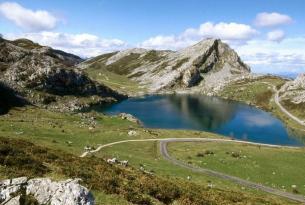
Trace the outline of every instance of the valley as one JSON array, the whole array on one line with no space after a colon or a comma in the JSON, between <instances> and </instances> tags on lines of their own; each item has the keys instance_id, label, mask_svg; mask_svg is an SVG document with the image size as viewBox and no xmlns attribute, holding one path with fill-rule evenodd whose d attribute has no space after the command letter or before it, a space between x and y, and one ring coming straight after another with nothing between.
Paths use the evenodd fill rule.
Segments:
<instances>
[{"instance_id":1,"label":"valley","mask_svg":"<svg viewBox=\"0 0 305 205\"><path fill-rule=\"evenodd\" d=\"M301 78L293 81L273 76L252 74L249 67L243 63L235 51L218 39L208 39L179 51L157 51L136 48L102 55L88 60L84 60L74 55L42 46L25 39L10 41L1 39L0 56L1 75L0 98L0 178L4 179L24 176L31 177L47 177L57 180L64 180L68 178L82 178L81 184L89 188L95 196L96 204L227 204L296 204L304 202L303 159L305 152L303 146L291 148L240 143L232 138L229 131L213 133L213 129L197 129L193 127L184 127L171 112L167 113L171 109L167 103L163 111L159 103L148 105L152 113L147 115L164 118L173 116L173 127L151 126L135 122L119 115L106 115L104 108L115 106L137 99L144 102L143 96L157 96L173 98L172 102L184 117L199 118L196 123L204 121L208 124L214 120L210 127L223 123L232 110L229 102L248 109L254 106L271 113L263 113L279 123L276 131L288 134L284 136L292 143L275 143L276 138L264 136L270 144L301 145L295 142L304 142L304 127L281 111L275 100L279 89L280 104L298 118L303 119L302 103L303 103ZM204 142L168 142L168 153L182 163L232 176L278 190L283 194L271 194L261 189L256 189L219 177L197 172L187 167L179 166L165 158L160 143L166 139L200 139ZM128 166L106 163L111 158L128 161ZM140 104L136 104L134 110L141 111ZM184 94L190 98L176 99ZM210 97L195 99L198 95ZM223 103L216 107L218 100ZM254 112L264 112L256 108ZM222 109L226 104L229 109ZM190 109L197 106L197 110Z\"/></svg>"}]
</instances>

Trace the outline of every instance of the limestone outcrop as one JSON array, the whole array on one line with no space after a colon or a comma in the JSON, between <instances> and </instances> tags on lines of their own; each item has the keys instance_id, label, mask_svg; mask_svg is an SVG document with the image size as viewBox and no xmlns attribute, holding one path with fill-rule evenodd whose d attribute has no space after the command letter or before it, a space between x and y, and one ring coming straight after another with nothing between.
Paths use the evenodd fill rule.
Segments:
<instances>
[{"instance_id":1,"label":"limestone outcrop","mask_svg":"<svg viewBox=\"0 0 305 205\"><path fill-rule=\"evenodd\" d=\"M196 90L205 93L210 92L223 86L227 83L242 76L250 74L250 69L240 58L237 53L226 44L218 39L206 39L194 45L178 51L161 51L141 49L130 49L110 54L107 54L91 59L80 64L80 68L90 70L91 66L103 69L116 74L127 76L132 80L147 88L149 92L178 91L192 91Z\"/></svg>"},{"instance_id":2,"label":"limestone outcrop","mask_svg":"<svg viewBox=\"0 0 305 205\"><path fill-rule=\"evenodd\" d=\"M88 189L79 184L79 179L69 179L64 181L60 181L56 182L48 178L41 178L29 179L25 177L16 178L0 181L0 205L20 205L24 203L24 201L30 201L30 204L39 204L62 205L94 205L94 200L93 196Z\"/></svg>"},{"instance_id":3,"label":"limestone outcrop","mask_svg":"<svg viewBox=\"0 0 305 205\"><path fill-rule=\"evenodd\" d=\"M288 100L295 104L305 103L305 74L300 74L295 80L291 81L289 81L281 87L280 92L281 99L286 100Z\"/></svg>"},{"instance_id":4,"label":"limestone outcrop","mask_svg":"<svg viewBox=\"0 0 305 205\"><path fill-rule=\"evenodd\" d=\"M41 46L25 39L10 41L2 39L0 42L0 82L10 87L28 99L33 104L40 104L47 105L57 101L61 101L59 105L64 104L68 105L68 97L71 96L75 101L75 98L83 97L98 96L95 98L102 98L97 102L100 103L103 101L116 101L124 98L127 96L122 95L106 86L91 79L75 65L83 61L80 57L47 47ZM62 96L68 96L62 101Z\"/></svg>"}]
</instances>

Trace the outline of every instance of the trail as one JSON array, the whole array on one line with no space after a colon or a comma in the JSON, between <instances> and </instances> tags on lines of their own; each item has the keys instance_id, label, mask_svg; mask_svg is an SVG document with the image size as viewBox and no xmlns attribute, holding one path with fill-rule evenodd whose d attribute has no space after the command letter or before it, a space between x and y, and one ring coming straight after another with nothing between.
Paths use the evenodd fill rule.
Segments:
<instances>
[{"instance_id":1,"label":"trail","mask_svg":"<svg viewBox=\"0 0 305 205\"><path fill-rule=\"evenodd\" d=\"M285 113L288 117L296 122L301 125L305 127L305 122L292 114L281 105L280 103L279 90L277 90L275 85L272 84L267 82L262 82L270 86L272 86L273 91L275 92L274 99L274 100L276 104L280 109L283 113Z\"/></svg>"}]
</instances>

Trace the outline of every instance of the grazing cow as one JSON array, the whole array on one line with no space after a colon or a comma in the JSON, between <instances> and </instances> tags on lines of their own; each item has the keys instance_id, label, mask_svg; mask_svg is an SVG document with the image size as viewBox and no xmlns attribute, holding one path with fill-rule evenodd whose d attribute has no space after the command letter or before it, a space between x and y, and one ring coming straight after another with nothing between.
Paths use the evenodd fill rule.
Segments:
<instances>
[{"instance_id":1,"label":"grazing cow","mask_svg":"<svg viewBox=\"0 0 305 205\"><path fill-rule=\"evenodd\" d=\"M112 164L113 164L117 163L117 159L115 158L111 158L113 159L107 159L107 163Z\"/></svg>"},{"instance_id":2,"label":"grazing cow","mask_svg":"<svg viewBox=\"0 0 305 205\"><path fill-rule=\"evenodd\" d=\"M124 166L124 167L128 166L128 160L122 160L124 161L120 161L120 165Z\"/></svg>"}]
</instances>

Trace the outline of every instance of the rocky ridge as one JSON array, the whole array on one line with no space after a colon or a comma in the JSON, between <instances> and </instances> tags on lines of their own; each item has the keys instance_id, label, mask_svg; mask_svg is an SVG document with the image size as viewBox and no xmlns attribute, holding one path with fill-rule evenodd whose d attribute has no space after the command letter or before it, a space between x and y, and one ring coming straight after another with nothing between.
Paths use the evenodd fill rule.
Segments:
<instances>
[{"instance_id":1,"label":"rocky ridge","mask_svg":"<svg viewBox=\"0 0 305 205\"><path fill-rule=\"evenodd\" d=\"M79 99L79 97L88 97L95 96L95 103L112 102L126 97L104 85L92 80L83 72L74 66L82 61L83 61L80 57L47 47L41 46L25 39L21 39L14 41L8 41L0 38L0 81L14 89L20 94L25 96L34 104L42 104L47 105L59 101L58 105L65 103L68 109L69 105L67 98L71 97L74 101ZM63 96L66 96L64 101L61 100ZM83 104L79 102L75 104Z\"/></svg>"},{"instance_id":2,"label":"rocky ridge","mask_svg":"<svg viewBox=\"0 0 305 205\"><path fill-rule=\"evenodd\" d=\"M148 88L148 92L181 91L197 91L203 93L213 92L218 90L228 82L237 78L249 75L250 67L243 63L237 53L226 44L218 39L206 39L194 45L178 51L159 51L142 49L138 48L121 51L101 58L101 56L91 59L80 64L81 69L87 69L98 61L100 68L105 68L109 71L122 75L126 75L131 79Z\"/></svg>"},{"instance_id":3,"label":"rocky ridge","mask_svg":"<svg viewBox=\"0 0 305 205\"><path fill-rule=\"evenodd\" d=\"M67 205L94 205L94 200L93 196L88 189L84 187L79 184L79 179L69 179L64 181L60 181L56 182L48 178L41 178L29 179L25 177L16 178L0 181L0 205L19 205L26 204L25 201L27 201L27 204L34 204Z\"/></svg>"}]
</instances>

